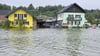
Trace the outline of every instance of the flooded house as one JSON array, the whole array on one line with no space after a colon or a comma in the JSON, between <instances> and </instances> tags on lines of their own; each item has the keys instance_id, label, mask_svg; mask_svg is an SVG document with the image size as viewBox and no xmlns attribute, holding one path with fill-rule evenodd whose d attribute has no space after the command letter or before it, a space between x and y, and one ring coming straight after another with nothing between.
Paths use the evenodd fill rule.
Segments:
<instances>
[{"instance_id":1,"label":"flooded house","mask_svg":"<svg viewBox=\"0 0 100 56\"><path fill-rule=\"evenodd\" d=\"M0 22L4 22L6 20L6 16L9 12L10 13L11 10L0 10Z\"/></svg>"},{"instance_id":2,"label":"flooded house","mask_svg":"<svg viewBox=\"0 0 100 56\"><path fill-rule=\"evenodd\" d=\"M37 20L27 9L21 7L17 8L16 10L14 10L7 15L8 20L10 21L10 27L18 27L22 26L20 27L33 28L37 28Z\"/></svg>"},{"instance_id":3,"label":"flooded house","mask_svg":"<svg viewBox=\"0 0 100 56\"><path fill-rule=\"evenodd\" d=\"M78 4L74 3L64 8L58 12L57 19L59 24L63 27L71 27L69 26L74 27L83 27L85 23L85 13L86 13L84 9L79 6Z\"/></svg>"}]
</instances>

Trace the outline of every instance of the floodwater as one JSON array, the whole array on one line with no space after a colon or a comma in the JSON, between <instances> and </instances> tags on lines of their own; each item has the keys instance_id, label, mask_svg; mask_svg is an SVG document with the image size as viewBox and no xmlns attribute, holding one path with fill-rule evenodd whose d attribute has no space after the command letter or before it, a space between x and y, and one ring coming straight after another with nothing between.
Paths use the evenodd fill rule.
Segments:
<instances>
[{"instance_id":1,"label":"floodwater","mask_svg":"<svg viewBox=\"0 0 100 56\"><path fill-rule=\"evenodd\" d=\"M99 28L95 29L90 29L92 28L86 29L74 29L76 28L72 29L72 28L70 29L46 29L30 30L21 31L19 30L7 30L1 29L0 32L0 56L100 56L100 30Z\"/></svg>"}]
</instances>

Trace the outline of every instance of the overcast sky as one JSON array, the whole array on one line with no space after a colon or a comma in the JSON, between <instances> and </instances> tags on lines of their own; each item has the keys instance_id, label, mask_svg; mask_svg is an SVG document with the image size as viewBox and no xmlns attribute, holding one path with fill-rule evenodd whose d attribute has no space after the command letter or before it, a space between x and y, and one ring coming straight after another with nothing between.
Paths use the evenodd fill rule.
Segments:
<instances>
[{"instance_id":1,"label":"overcast sky","mask_svg":"<svg viewBox=\"0 0 100 56\"><path fill-rule=\"evenodd\" d=\"M52 5L61 5L66 6L70 4L75 3L79 4L82 8L87 9L100 9L100 1L99 3L100 0L0 0L0 3L10 5L14 6L13 5L18 7L19 6L27 6L32 3L34 6L35 7L41 6Z\"/></svg>"}]
</instances>

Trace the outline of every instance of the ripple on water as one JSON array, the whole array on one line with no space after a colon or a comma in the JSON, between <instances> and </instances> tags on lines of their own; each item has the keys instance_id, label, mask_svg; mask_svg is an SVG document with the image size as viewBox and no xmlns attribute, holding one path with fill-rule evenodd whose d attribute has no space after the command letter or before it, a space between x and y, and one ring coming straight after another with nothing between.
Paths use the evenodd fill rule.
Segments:
<instances>
[{"instance_id":1,"label":"ripple on water","mask_svg":"<svg viewBox=\"0 0 100 56\"><path fill-rule=\"evenodd\" d=\"M0 56L100 56L100 42L99 38L100 34L100 30L98 29L39 29L35 31L9 31L1 30L0 33Z\"/></svg>"}]
</instances>

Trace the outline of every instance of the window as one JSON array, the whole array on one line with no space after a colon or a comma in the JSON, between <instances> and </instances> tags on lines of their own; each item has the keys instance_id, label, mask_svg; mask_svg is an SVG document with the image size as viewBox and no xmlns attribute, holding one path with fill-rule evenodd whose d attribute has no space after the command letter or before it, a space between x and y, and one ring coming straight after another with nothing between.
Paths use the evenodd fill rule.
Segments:
<instances>
[{"instance_id":1,"label":"window","mask_svg":"<svg viewBox=\"0 0 100 56\"><path fill-rule=\"evenodd\" d=\"M68 15L67 19L68 23L69 24L73 25L73 23L74 15Z\"/></svg>"},{"instance_id":2,"label":"window","mask_svg":"<svg viewBox=\"0 0 100 56\"><path fill-rule=\"evenodd\" d=\"M16 21L14 21L15 26L17 24L19 23Z\"/></svg>"},{"instance_id":3,"label":"window","mask_svg":"<svg viewBox=\"0 0 100 56\"><path fill-rule=\"evenodd\" d=\"M73 21L72 20L71 25L73 25Z\"/></svg>"},{"instance_id":4,"label":"window","mask_svg":"<svg viewBox=\"0 0 100 56\"><path fill-rule=\"evenodd\" d=\"M29 25L29 23L30 22L26 21L22 23L25 24Z\"/></svg>"},{"instance_id":5,"label":"window","mask_svg":"<svg viewBox=\"0 0 100 56\"><path fill-rule=\"evenodd\" d=\"M66 23L73 25L73 21L69 21Z\"/></svg>"},{"instance_id":6,"label":"window","mask_svg":"<svg viewBox=\"0 0 100 56\"><path fill-rule=\"evenodd\" d=\"M75 21L75 25L80 25L80 21Z\"/></svg>"},{"instance_id":7,"label":"window","mask_svg":"<svg viewBox=\"0 0 100 56\"><path fill-rule=\"evenodd\" d=\"M14 17L17 17L17 14L14 14Z\"/></svg>"},{"instance_id":8,"label":"window","mask_svg":"<svg viewBox=\"0 0 100 56\"><path fill-rule=\"evenodd\" d=\"M21 20L23 19L23 14L18 14L18 19Z\"/></svg>"},{"instance_id":9,"label":"window","mask_svg":"<svg viewBox=\"0 0 100 56\"><path fill-rule=\"evenodd\" d=\"M24 17L27 17L27 14L24 14Z\"/></svg>"},{"instance_id":10,"label":"window","mask_svg":"<svg viewBox=\"0 0 100 56\"><path fill-rule=\"evenodd\" d=\"M14 25L17 25L19 23L16 21L10 22Z\"/></svg>"},{"instance_id":11,"label":"window","mask_svg":"<svg viewBox=\"0 0 100 56\"><path fill-rule=\"evenodd\" d=\"M76 15L74 20L82 20L81 15Z\"/></svg>"},{"instance_id":12,"label":"window","mask_svg":"<svg viewBox=\"0 0 100 56\"><path fill-rule=\"evenodd\" d=\"M74 16L72 15L68 15L67 19L68 21L72 21L74 18Z\"/></svg>"}]
</instances>

